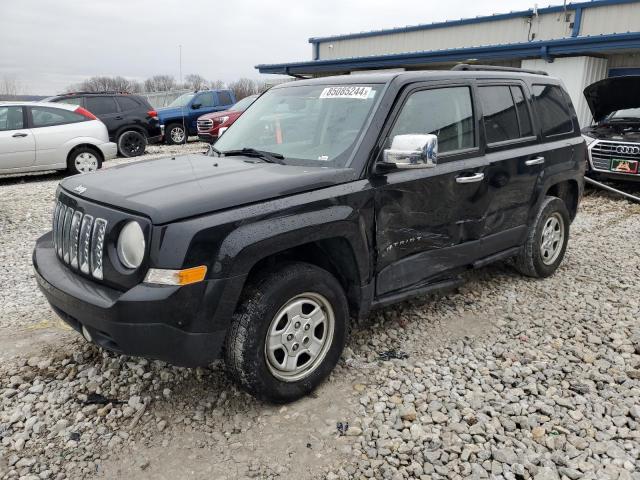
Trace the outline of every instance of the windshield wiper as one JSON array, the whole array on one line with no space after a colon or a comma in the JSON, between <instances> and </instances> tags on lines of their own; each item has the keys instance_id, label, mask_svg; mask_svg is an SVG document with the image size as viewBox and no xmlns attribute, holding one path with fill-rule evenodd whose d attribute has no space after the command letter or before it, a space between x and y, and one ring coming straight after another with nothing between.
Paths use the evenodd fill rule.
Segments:
<instances>
[{"instance_id":1,"label":"windshield wiper","mask_svg":"<svg viewBox=\"0 0 640 480\"><path fill-rule=\"evenodd\" d=\"M259 158L264 161L268 163L284 164L283 160L284 156L278 153L259 150L252 148L245 148L236 150L231 150L220 152L225 156L245 156L255 158Z\"/></svg>"}]
</instances>

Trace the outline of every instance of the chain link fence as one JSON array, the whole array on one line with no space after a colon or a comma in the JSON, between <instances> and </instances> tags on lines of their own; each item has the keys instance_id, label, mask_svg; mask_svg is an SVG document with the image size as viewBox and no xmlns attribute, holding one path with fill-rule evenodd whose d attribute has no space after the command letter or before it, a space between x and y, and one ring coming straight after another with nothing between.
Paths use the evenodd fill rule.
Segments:
<instances>
[{"instance_id":1,"label":"chain link fence","mask_svg":"<svg viewBox=\"0 0 640 480\"><path fill-rule=\"evenodd\" d=\"M160 108L168 106L172 102L180 96L186 93L191 93L194 91L190 89L184 89L180 90L175 90L163 92L152 92L140 93L140 95L144 97L148 100L152 107L156 108Z\"/></svg>"}]
</instances>

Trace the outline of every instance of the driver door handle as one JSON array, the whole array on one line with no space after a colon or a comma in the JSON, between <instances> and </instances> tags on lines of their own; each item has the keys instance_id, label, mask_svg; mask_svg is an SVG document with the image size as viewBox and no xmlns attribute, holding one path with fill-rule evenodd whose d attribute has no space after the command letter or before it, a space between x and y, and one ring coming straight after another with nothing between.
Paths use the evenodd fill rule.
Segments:
<instances>
[{"instance_id":1,"label":"driver door handle","mask_svg":"<svg viewBox=\"0 0 640 480\"><path fill-rule=\"evenodd\" d=\"M17 132L12 135L13 138L25 137L29 134L22 132Z\"/></svg>"},{"instance_id":2,"label":"driver door handle","mask_svg":"<svg viewBox=\"0 0 640 480\"><path fill-rule=\"evenodd\" d=\"M525 165L528 166L532 166L542 164L544 164L545 160L545 158L543 157L535 157L537 158L530 159L525 161Z\"/></svg>"},{"instance_id":3,"label":"driver door handle","mask_svg":"<svg viewBox=\"0 0 640 480\"><path fill-rule=\"evenodd\" d=\"M476 173L476 174L468 176L460 176L456 177L456 182L460 184L473 183L481 181L484 179L484 173Z\"/></svg>"}]
</instances>

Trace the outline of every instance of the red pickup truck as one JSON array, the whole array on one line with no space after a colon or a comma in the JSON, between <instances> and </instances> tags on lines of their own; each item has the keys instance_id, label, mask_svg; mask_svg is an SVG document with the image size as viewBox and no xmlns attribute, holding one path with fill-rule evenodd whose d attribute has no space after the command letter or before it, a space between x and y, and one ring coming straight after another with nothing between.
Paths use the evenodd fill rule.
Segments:
<instances>
[{"instance_id":1,"label":"red pickup truck","mask_svg":"<svg viewBox=\"0 0 640 480\"><path fill-rule=\"evenodd\" d=\"M258 97L258 95L252 95L244 98L232 106L229 110L211 113L204 115L198 118L197 123L198 137L202 140L213 144L223 132L239 118L242 114Z\"/></svg>"}]
</instances>

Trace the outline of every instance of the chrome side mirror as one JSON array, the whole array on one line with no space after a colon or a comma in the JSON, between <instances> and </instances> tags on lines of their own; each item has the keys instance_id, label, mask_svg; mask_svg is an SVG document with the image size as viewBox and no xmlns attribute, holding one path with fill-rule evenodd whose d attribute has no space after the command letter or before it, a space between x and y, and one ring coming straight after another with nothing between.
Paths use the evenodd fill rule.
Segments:
<instances>
[{"instance_id":1,"label":"chrome side mirror","mask_svg":"<svg viewBox=\"0 0 640 480\"><path fill-rule=\"evenodd\" d=\"M409 134L405 135L396 135L392 141L391 147L383 151L383 163L387 165L392 165L398 168L404 169L409 168L426 168L433 167L437 164L438 146L438 139L436 135L430 134Z\"/></svg>"}]
</instances>

